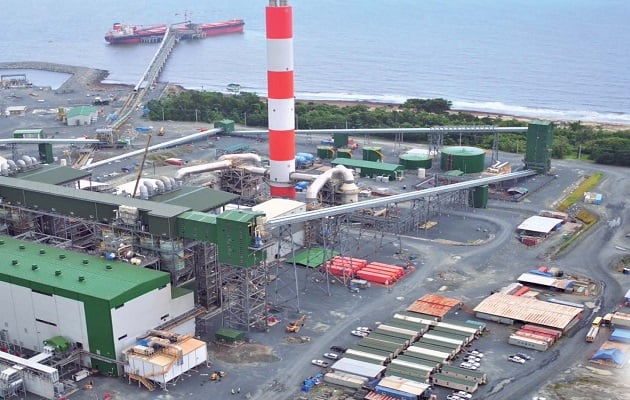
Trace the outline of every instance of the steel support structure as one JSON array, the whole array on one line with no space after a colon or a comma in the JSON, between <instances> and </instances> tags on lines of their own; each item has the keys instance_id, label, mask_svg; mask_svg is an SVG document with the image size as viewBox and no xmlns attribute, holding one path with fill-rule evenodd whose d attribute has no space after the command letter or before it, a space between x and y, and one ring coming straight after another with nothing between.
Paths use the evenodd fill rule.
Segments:
<instances>
[{"instance_id":1,"label":"steel support structure","mask_svg":"<svg viewBox=\"0 0 630 400\"><path fill-rule=\"evenodd\" d=\"M295 304L296 312L301 312L297 267L295 260L290 266L285 261L284 254L290 254L291 259L295 259L295 253L296 244L292 239L294 236L294 229L293 225L290 224L280 227L275 235L277 244L274 261L275 267L275 276L269 279L274 287L273 299L272 302L274 306L282 305L295 300Z\"/></svg>"},{"instance_id":2,"label":"steel support structure","mask_svg":"<svg viewBox=\"0 0 630 400\"><path fill-rule=\"evenodd\" d=\"M268 330L268 308L267 295L268 273L266 262L264 261L250 268L221 263L219 265L219 278L221 305L222 325L229 328L251 331L253 328L264 331Z\"/></svg>"}]
</instances>

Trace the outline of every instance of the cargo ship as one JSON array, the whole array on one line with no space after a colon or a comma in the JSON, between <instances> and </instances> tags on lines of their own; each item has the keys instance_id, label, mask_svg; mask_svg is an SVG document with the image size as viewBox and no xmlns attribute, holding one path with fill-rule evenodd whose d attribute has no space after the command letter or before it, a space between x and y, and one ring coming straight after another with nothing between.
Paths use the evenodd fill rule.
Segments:
<instances>
[{"instance_id":1,"label":"cargo ship","mask_svg":"<svg viewBox=\"0 0 630 400\"><path fill-rule=\"evenodd\" d=\"M126 44L149 43L161 42L167 30L167 24L159 24L147 26L125 24L121 23L114 23L112 29L105 34L105 41L110 44ZM193 39L232 33L239 33L243 31L244 27L244 20L237 19L213 23L197 24L188 22L181 26L175 26L173 29L177 31L182 39Z\"/></svg>"}]
</instances>

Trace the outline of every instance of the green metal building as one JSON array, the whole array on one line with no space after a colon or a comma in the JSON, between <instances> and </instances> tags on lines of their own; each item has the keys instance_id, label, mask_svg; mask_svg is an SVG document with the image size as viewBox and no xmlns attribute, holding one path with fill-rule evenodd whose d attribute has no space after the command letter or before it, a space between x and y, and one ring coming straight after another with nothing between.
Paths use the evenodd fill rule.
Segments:
<instances>
[{"instance_id":1,"label":"green metal building","mask_svg":"<svg viewBox=\"0 0 630 400\"><path fill-rule=\"evenodd\" d=\"M402 177L404 172L404 168L402 165L378 162L361 160L351 159L337 158L332 161L332 165L341 165L355 170L363 177L367 177L374 178L378 176L385 176L389 177L389 180L396 180Z\"/></svg>"},{"instance_id":2,"label":"green metal building","mask_svg":"<svg viewBox=\"0 0 630 400\"><path fill-rule=\"evenodd\" d=\"M6 330L10 341L36 351L41 351L44 342L61 335L75 346L99 357L91 359L91 367L97 369L103 373L116 375L120 373L116 364L102 359L120 360L123 350L135 344L137 337L164 323L190 311L194 308L193 293L188 290L171 287L168 273L103 259L58 248L20 240L0 235L0 253L5 255L0 262L0 325ZM194 321L181 329L194 334Z\"/></svg>"}]
</instances>

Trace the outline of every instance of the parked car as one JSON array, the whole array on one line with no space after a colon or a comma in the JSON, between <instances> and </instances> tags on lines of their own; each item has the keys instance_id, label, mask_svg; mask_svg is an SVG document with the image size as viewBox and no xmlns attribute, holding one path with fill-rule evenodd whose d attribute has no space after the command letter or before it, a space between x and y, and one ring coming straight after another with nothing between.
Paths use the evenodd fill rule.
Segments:
<instances>
[{"instance_id":1,"label":"parked car","mask_svg":"<svg viewBox=\"0 0 630 400\"><path fill-rule=\"evenodd\" d=\"M475 365L468 363L464 362L460 364L459 367L462 368L470 370L475 370L479 367L473 366Z\"/></svg>"},{"instance_id":2,"label":"parked car","mask_svg":"<svg viewBox=\"0 0 630 400\"><path fill-rule=\"evenodd\" d=\"M340 358L338 354L330 352L323 354L324 357L333 360L338 360Z\"/></svg>"},{"instance_id":3,"label":"parked car","mask_svg":"<svg viewBox=\"0 0 630 400\"><path fill-rule=\"evenodd\" d=\"M352 330L354 331L351 331L351 334L358 337L366 337L368 336L368 332L360 331L356 330Z\"/></svg>"},{"instance_id":4,"label":"parked car","mask_svg":"<svg viewBox=\"0 0 630 400\"><path fill-rule=\"evenodd\" d=\"M475 362L480 362L481 360L481 358L470 355L468 355L463 358L464 361Z\"/></svg>"},{"instance_id":5,"label":"parked car","mask_svg":"<svg viewBox=\"0 0 630 400\"><path fill-rule=\"evenodd\" d=\"M456 395L450 394L451 395L447 395L446 399L449 400L462 400L462 398Z\"/></svg>"},{"instance_id":6,"label":"parked car","mask_svg":"<svg viewBox=\"0 0 630 400\"><path fill-rule=\"evenodd\" d=\"M453 393L453 395L454 395L464 399L472 399L472 394L468 393L469 392L461 391L462 390Z\"/></svg>"},{"instance_id":7,"label":"parked car","mask_svg":"<svg viewBox=\"0 0 630 400\"><path fill-rule=\"evenodd\" d=\"M330 364L329 362L322 360L318 359L314 359L313 361L312 359L312 364L320 367L327 368Z\"/></svg>"},{"instance_id":8,"label":"parked car","mask_svg":"<svg viewBox=\"0 0 630 400\"><path fill-rule=\"evenodd\" d=\"M531 357L529 355L522 353L517 353L516 356L525 360L531 360Z\"/></svg>"},{"instance_id":9,"label":"parked car","mask_svg":"<svg viewBox=\"0 0 630 400\"><path fill-rule=\"evenodd\" d=\"M517 356L513 355L512 355L508 357L508 360L516 363L523 364L525 363L525 360Z\"/></svg>"},{"instance_id":10,"label":"parked car","mask_svg":"<svg viewBox=\"0 0 630 400\"><path fill-rule=\"evenodd\" d=\"M372 332L372 329L368 327L356 327L355 330L369 333Z\"/></svg>"},{"instance_id":11,"label":"parked car","mask_svg":"<svg viewBox=\"0 0 630 400\"><path fill-rule=\"evenodd\" d=\"M334 345L330 347L330 350L339 353L345 353L347 349L348 348L346 348L339 346Z\"/></svg>"},{"instance_id":12,"label":"parked car","mask_svg":"<svg viewBox=\"0 0 630 400\"><path fill-rule=\"evenodd\" d=\"M477 350L471 350L473 351L468 351L468 354L479 358L483 358L484 356L485 355Z\"/></svg>"}]
</instances>

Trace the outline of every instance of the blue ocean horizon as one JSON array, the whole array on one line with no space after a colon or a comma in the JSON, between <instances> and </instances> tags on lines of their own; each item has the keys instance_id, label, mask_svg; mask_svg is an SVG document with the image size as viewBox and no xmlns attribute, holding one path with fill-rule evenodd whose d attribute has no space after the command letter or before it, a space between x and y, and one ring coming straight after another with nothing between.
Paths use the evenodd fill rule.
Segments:
<instances>
[{"instance_id":1,"label":"blue ocean horizon","mask_svg":"<svg viewBox=\"0 0 630 400\"><path fill-rule=\"evenodd\" d=\"M630 39L624 16L630 14L630 5L622 1L552 0L537 2L518 0L455 0L448 2L433 0L318 1L290 0L294 13L295 86L299 100L335 100L401 103L410 98L445 98L452 101L455 109L550 119L630 124L630 75L626 70L630 57L624 46ZM103 69L110 72L106 83L136 84L157 48L155 44L108 46L103 35L116 21L143 25L180 22L185 12L193 22L211 22L237 18L245 19L245 32L178 44L159 80L192 89L225 92L228 83L239 83L244 91L266 96L265 1L237 0L207 4L186 1L175 4L167 0L131 2L111 0L104 9L103 4L64 0L62 6L77 12L53 15L45 10L60 4L51 0L13 4L10 13L0 17L6 32L11 32L10 40L0 41L0 62L42 61ZM28 70L28 78L37 86L59 86L67 77Z\"/></svg>"}]
</instances>

